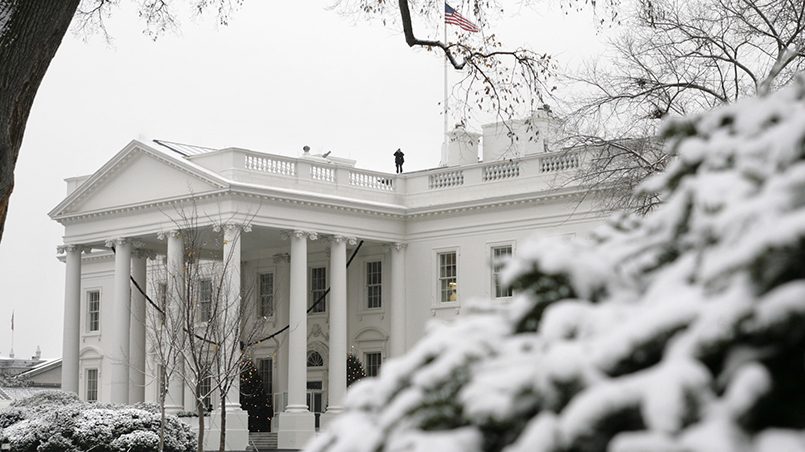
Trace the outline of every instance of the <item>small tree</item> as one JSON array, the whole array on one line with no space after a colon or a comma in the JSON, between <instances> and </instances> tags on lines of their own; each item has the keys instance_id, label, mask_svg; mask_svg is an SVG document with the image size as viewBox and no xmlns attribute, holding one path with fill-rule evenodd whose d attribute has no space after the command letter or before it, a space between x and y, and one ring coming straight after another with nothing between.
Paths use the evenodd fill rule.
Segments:
<instances>
[{"instance_id":1,"label":"small tree","mask_svg":"<svg viewBox=\"0 0 805 452\"><path fill-rule=\"evenodd\" d=\"M243 409L248 411L249 415L249 431L268 431L273 413L273 409L271 401L265 390L264 384L256 367L251 359L245 359L242 364L242 369L240 379L240 389L241 405Z\"/></svg>"},{"instance_id":2,"label":"small tree","mask_svg":"<svg viewBox=\"0 0 805 452\"><path fill-rule=\"evenodd\" d=\"M366 377L366 373L363 365L357 356L350 352L347 356L347 363L346 367L347 377L347 387L351 386L354 383Z\"/></svg>"}]
</instances>

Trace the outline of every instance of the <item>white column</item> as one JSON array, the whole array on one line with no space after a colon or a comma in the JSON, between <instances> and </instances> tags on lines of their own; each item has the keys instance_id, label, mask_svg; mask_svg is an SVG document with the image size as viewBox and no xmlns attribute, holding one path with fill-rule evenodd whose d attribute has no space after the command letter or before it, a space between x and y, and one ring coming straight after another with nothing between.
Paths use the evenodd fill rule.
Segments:
<instances>
[{"instance_id":1,"label":"white column","mask_svg":"<svg viewBox=\"0 0 805 452\"><path fill-rule=\"evenodd\" d=\"M307 239L316 239L316 234L299 231L294 231L290 235L291 242L289 324L288 352L289 356L288 371L288 404L279 417L278 445L279 449L301 449L313 435L315 430L315 415L309 411L306 401L307 312Z\"/></svg>"},{"instance_id":2,"label":"white column","mask_svg":"<svg viewBox=\"0 0 805 452\"><path fill-rule=\"evenodd\" d=\"M182 292L184 288L185 269L184 260L184 244L182 235L180 231L173 230L163 235L167 237L166 288L166 310L173 313L178 309L182 299ZM184 404L184 385L182 377L183 367L180 360L176 358L174 369L166 369L166 373L170 374L165 406L168 413L173 414L183 410ZM176 325L169 325L169 327L180 327L181 321Z\"/></svg>"},{"instance_id":3,"label":"white column","mask_svg":"<svg viewBox=\"0 0 805 452\"><path fill-rule=\"evenodd\" d=\"M66 256L65 298L64 309L63 342L61 384L62 390L79 394L79 355L80 333L81 301L81 254L83 250L81 246L68 245L63 247L59 247L59 251L64 251Z\"/></svg>"},{"instance_id":4,"label":"white column","mask_svg":"<svg viewBox=\"0 0 805 452\"><path fill-rule=\"evenodd\" d=\"M110 349L104 352L110 360L110 368L111 403L127 404L129 392L129 360L131 300L130 282L131 272L131 243L126 239L117 239L107 242L107 246L115 248L114 296L111 308L111 329L105 329L111 332L112 339L108 343Z\"/></svg>"},{"instance_id":5,"label":"white column","mask_svg":"<svg viewBox=\"0 0 805 452\"><path fill-rule=\"evenodd\" d=\"M230 332L224 338L223 360L224 365L231 366L240 360L240 342L241 320L240 316L241 300L241 230L249 231L248 227L234 224L224 224L223 245L224 284L225 298L221 301L225 304L217 309L223 311L222 325L223 331ZM239 371L235 377L226 397L226 411L240 410L239 393ZM229 369L222 369L222 372L233 372Z\"/></svg>"},{"instance_id":6,"label":"white column","mask_svg":"<svg viewBox=\"0 0 805 452\"><path fill-rule=\"evenodd\" d=\"M291 245L289 321L289 341L288 392L288 405L285 411L290 412L308 412L306 397L307 316L307 240L310 234L302 231L294 231L290 236Z\"/></svg>"},{"instance_id":7,"label":"white column","mask_svg":"<svg viewBox=\"0 0 805 452\"><path fill-rule=\"evenodd\" d=\"M277 317L277 324L281 327L289 324L289 305L290 293L289 289L290 273L290 256L286 253L274 254L274 261L276 268L276 272L274 277L275 287L278 296L275 300L275 314ZM276 385L274 390L277 395L274 399L274 407L275 413L285 409L283 401L283 393L287 394L288 386L288 344L287 335L280 335L275 338L278 349L276 356L277 361L274 366L278 371L274 373Z\"/></svg>"},{"instance_id":8,"label":"white column","mask_svg":"<svg viewBox=\"0 0 805 452\"><path fill-rule=\"evenodd\" d=\"M390 348L389 352L391 357L396 357L403 354L406 346L405 337L406 329L405 306L405 254L406 244L397 242L391 246L391 292L390 315L391 319L390 324Z\"/></svg>"},{"instance_id":9,"label":"white column","mask_svg":"<svg viewBox=\"0 0 805 452\"><path fill-rule=\"evenodd\" d=\"M145 375L146 369L145 365L146 331L146 298L132 283L131 292L130 343L129 353L131 366L130 370L129 403L145 402ZM133 251L132 266L132 276L142 290L146 291L146 279L148 253L140 248Z\"/></svg>"},{"instance_id":10,"label":"white column","mask_svg":"<svg viewBox=\"0 0 805 452\"><path fill-rule=\"evenodd\" d=\"M330 414L336 414L343 411L343 401L346 390L347 324L347 299L346 242L355 243L355 239L348 239L342 236L336 236L331 239L330 246L330 285L331 289L329 311L329 361L328 404L326 412Z\"/></svg>"}]
</instances>

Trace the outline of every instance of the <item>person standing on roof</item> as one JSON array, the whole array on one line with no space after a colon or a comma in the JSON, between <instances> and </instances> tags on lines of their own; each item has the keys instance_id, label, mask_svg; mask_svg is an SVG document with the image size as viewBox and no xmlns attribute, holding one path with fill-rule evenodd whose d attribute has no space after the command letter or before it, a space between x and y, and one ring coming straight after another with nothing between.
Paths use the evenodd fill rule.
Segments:
<instances>
[{"instance_id":1,"label":"person standing on roof","mask_svg":"<svg viewBox=\"0 0 805 452\"><path fill-rule=\"evenodd\" d=\"M399 148L398 148L394 154L393 154L395 157L396 173L399 174L403 172L404 154Z\"/></svg>"}]
</instances>

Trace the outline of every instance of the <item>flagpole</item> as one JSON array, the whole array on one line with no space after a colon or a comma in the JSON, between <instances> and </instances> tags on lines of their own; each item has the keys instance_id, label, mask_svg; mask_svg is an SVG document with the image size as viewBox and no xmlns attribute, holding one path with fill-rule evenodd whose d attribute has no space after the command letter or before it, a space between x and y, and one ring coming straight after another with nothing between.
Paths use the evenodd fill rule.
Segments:
<instances>
[{"instance_id":1,"label":"flagpole","mask_svg":"<svg viewBox=\"0 0 805 452\"><path fill-rule=\"evenodd\" d=\"M444 65L444 94L443 103L444 107L443 130L444 143L447 144L448 122L448 61L447 50L445 50ZM443 6L443 13L445 17L443 17L444 39L445 46L448 46L447 35L446 10Z\"/></svg>"}]
</instances>

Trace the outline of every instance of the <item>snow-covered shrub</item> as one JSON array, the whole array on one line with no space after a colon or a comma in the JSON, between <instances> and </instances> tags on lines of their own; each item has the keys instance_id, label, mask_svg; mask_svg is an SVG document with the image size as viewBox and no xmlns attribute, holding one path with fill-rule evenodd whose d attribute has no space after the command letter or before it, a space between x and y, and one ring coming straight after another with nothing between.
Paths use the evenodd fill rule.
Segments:
<instances>
[{"instance_id":1,"label":"snow-covered shrub","mask_svg":"<svg viewBox=\"0 0 805 452\"><path fill-rule=\"evenodd\" d=\"M36 395L18 402L7 415L17 420L0 426L0 442L9 442L13 451L23 452L64 451L133 452L158 451L159 447L160 417L159 409L152 404L133 407L85 403L70 395L52 395L46 396ZM189 427L173 416L165 416L165 451L186 452L196 450L196 437ZM39 406L32 399L39 401Z\"/></svg>"},{"instance_id":2,"label":"snow-covered shrub","mask_svg":"<svg viewBox=\"0 0 805 452\"><path fill-rule=\"evenodd\" d=\"M778 93L725 106L701 116L665 124L666 145L678 158L666 171L643 187L660 194L665 203L647 217L617 217L587 240L542 239L519 248L520 256L505 270L518 295L508 307L480 304L467 308L454 324L433 327L407 355L386 363L378 378L357 383L347 395L347 411L307 448L314 452L406 451L471 452L805 452L805 148L805 78L800 77Z\"/></svg>"},{"instance_id":3,"label":"snow-covered shrub","mask_svg":"<svg viewBox=\"0 0 805 452\"><path fill-rule=\"evenodd\" d=\"M78 403L80 401L78 397L75 393L56 390L50 390L48 391L42 391L28 397L22 399L14 400L11 404L12 407L28 408L36 408L44 406L59 405L68 405Z\"/></svg>"}]
</instances>

